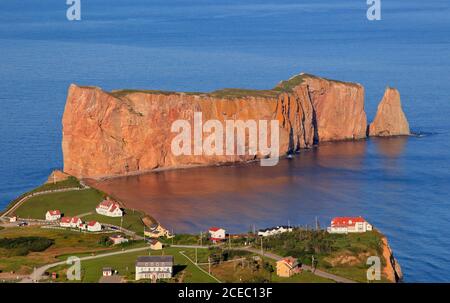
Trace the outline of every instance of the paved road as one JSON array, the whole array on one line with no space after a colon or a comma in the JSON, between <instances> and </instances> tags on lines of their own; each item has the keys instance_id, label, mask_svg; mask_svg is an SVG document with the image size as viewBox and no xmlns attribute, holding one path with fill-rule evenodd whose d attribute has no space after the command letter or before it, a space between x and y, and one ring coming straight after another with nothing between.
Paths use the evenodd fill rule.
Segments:
<instances>
[{"instance_id":1,"label":"paved road","mask_svg":"<svg viewBox=\"0 0 450 303\"><path fill-rule=\"evenodd\" d=\"M306 265L302 264L302 269L310 271L314 274L318 276L332 280L339 283L356 283L355 281L335 275L317 269L313 270L311 266ZM284 258L280 256L269 252L261 252L261 250L255 248L247 247L243 247L241 248L233 248L231 249L236 249L245 250L261 255L272 259L277 261Z\"/></svg>"},{"instance_id":2,"label":"paved road","mask_svg":"<svg viewBox=\"0 0 450 303\"><path fill-rule=\"evenodd\" d=\"M66 264L66 261L62 261L54 263L46 265L45 265L34 270L32 274L26 278L22 279L21 283L32 283L36 281L36 282L42 279L43 274L48 270L53 267ZM80 261L84 261L101 258L117 255L148 250L151 248L147 246L143 247L113 252L108 253L92 256L82 257L81 256Z\"/></svg>"}]
</instances>

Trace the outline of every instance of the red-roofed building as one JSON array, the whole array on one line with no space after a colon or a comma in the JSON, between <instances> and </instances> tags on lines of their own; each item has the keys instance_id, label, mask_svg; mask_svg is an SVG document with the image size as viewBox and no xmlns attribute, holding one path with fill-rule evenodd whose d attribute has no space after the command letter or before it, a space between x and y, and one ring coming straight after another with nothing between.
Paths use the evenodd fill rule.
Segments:
<instances>
[{"instance_id":1,"label":"red-roofed building","mask_svg":"<svg viewBox=\"0 0 450 303\"><path fill-rule=\"evenodd\" d=\"M108 199L103 201L96 207L96 212L99 214L111 217L121 217L123 216L123 212L118 203Z\"/></svg>"},{"instance_id":2,"label":"red-roofed building","mask_svg":"<svg viewBox=\"0 0 450 303\"><path fill-rule=\"evenodd\" d=\"M72 218L70 223L71 227L76 228L80 227L82 224L83 223L81 219L77 217L74 217Z\"/></svg>"},{"instance_id":3,"label":"red-roofed building","mask_svg":"<svg viewBox=\"0 0 450 303\"><path fill-rule=\"evenodd\" d=\"M91 232L95 232L100 231L102 230L102 226L99 222L95 221L91 221L87 223L87 230Z\"/></svg>"},{"instance_id":4,"label":"red-roofed building","mask_svg":"<svg viewBox=\"0 0 450 303\"><path fill-rule=\"evenodd\" d=\"M210 227L208 231L211 241L215 243L219 241L221 241L225 239L225 229L217 227Z\"/></svg>"},{"instance_id":5,"label":"red-roofed building","mask_svg":"<svg viewBox=\"0 0 450 303\"><path fill-rule=\"evenodd\" d=\"M47 221L55 221L61 218L61 212L58 210L48 210L46 213L45 217Z\"/></svg>"},{"instance_id":6,"label":"red-roofed building","mask_svg":"<svg viewBox=\"0 0 450 303\"><path fill-rule=\"evenodd\" d=\"M71 217L62 217L60 221L60 226L63 227L71 227L71 223L72 219Z\"/></svg>"},{"instance_id":7,"label":"red-roofed building","mask_svg":"<svg viewBox=\"0 0 450 303\"><path fill-rule=\"evenodd\" d=\"M362 233L368 231L372 231L373 227L364 218L360 217L334 217L331 222L331 226L326 229L330 233Z\"/></svg>"}]
</instances>

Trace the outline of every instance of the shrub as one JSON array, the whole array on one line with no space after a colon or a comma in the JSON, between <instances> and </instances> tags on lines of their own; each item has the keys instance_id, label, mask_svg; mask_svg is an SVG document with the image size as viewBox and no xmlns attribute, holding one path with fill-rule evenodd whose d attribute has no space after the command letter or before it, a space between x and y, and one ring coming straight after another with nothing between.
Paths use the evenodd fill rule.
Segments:
<instances>
[{"instance_id":1,"label":"shrub","mask_svg":"<svg viewBox=\"0 0 450 303\"><path fill-rule=\"evenodd\" d=\"M3 249L11 250L11 254L15 255L24 256L31 252L40 252L45 250L49 247L54 244L54 240L49 238L41 237L20 237L16 238L4 238L0 239L0 248L5 248Z\"/></svg>"}]
</instances>

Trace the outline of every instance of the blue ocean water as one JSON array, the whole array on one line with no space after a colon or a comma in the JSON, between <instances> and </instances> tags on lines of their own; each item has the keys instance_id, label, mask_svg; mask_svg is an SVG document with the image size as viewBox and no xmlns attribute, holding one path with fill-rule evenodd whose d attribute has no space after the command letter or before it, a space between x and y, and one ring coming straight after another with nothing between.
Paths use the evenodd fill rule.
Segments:
<instances>
[{"instance_id":1,"label":"blue ocean water","mask_svg":"<svg viewBox=\"0 0 450 303\"><path fill-rule=\"evenodd\" d=\"M450 241L446 233L450 228L450 155L449 151L450 107L450 6L447 0L419 1L382 1L382 21L369 22L366 17L367 4L365 0L317 1L196 0L192 1L102 0L90 1L82 0L82 21L70 22L66 19L67 6L63 0L2 0L0 6L0 208L18 195L42 183L53 169L62 167L61 140L61 120L68 86L72 83L100 86L105 89L136 88L194 91L207 91L225 87L269 88L278 82L302 71L330 78L359 82L366 87L366 110L370 120L387 85L397 87L401 93L403 106L413 131L425 133L424 137L407 139L393 158L380 153L379 145L369 140L363 156L371 163L347 179L349 187L331 186L335 191L326 196L337 201L350 198L345 189L354 186L362 190L361 203L348 203L349 212L359 211L373 220L388 237L405 273L405 281L450 281ZM314 171L325 168L319 163ZM345 158L354 159L350 152ZM311 206L315 213L321 210ZM335 177L328 182L337 182Z\"/></svg>"}]
</instances>

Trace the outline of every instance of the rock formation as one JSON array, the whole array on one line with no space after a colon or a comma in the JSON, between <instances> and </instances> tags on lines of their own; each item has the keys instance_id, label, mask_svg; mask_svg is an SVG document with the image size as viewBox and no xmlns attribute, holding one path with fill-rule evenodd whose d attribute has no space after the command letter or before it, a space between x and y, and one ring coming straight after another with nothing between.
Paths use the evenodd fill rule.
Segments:
<instances>
[{"instance_id":1,"label":"rock formation","mask_svg":"<svg viewBox=\"0 0 450 303\"><path fill-rule=\"evenodd\" d=\"M382 249L383 257L385 260L385 266L383 269L384 274L388 280L395 283L401 281L403 278L403 274L400 265L394 256L392 250L389 245L386 237L382 237Z\"/></svg>"},{"instance_id":2,"label":"rock formation","mask_svg":"<svg viewBox=\"0 0 450 303\"><path fill-rule=\"evenodd\" d=\"M409 125L401 106L400 95L397 89L387 87L383 98L378 106L377 112L374 121L369 125L368 132L368 136L386 136L409 135L410 133Z\"/></svg>"},{"instance_id":3,"label":"rock formation","mask_svg":"<svg viewBox=\"0 0 450 303\"><path fill-rule=\"evenodd\" d=\"M281 82L272 90L255 90L227 89L206 93L185 93L154 91L141 91L127 90L107 92L95 87L70 86L63 118L63 137L62 146L64 158L64 172L79 177L90 177L95 178L141 172L162 168L178 168L199 165L212 165L252 160L259 157L246 154L233 156L223 155L210 155L174 156L171 151L171 141L178 134L171 131L171 124L180 118L193 122L194 112L202 112L203 120L216 119L223 123L227 120L265 120L278 119L280 126L280 155L304 148L310 148L316 142L365 138L367 126L363 96L365 91L361 85L324 79L305 74L301 74Z\"/></svg>"}]
</instances>

